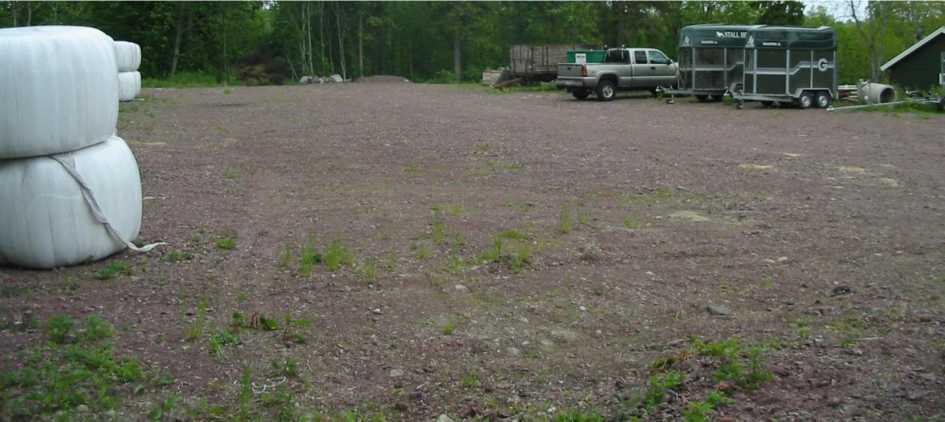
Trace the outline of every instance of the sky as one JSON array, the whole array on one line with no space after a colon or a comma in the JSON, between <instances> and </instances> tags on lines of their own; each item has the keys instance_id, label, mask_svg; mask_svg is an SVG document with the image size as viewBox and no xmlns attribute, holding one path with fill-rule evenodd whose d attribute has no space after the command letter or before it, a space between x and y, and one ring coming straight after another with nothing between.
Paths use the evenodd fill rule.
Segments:
<instances>
[{"instance_id":1,"label":"sky","mask_svg":"<svg viewBox=\"0 0 945 422\"><path fill-rule=\"evenodd\" d=\"M806 12L811 12L818 6L824 6L831 15L836 19L840 21L847 21L852 20L850 9L850 0L802 0L806 7ZM862 19L866 14L867 0L853 0L857 10L857 16Z\"/></svg>"}]
</instances>

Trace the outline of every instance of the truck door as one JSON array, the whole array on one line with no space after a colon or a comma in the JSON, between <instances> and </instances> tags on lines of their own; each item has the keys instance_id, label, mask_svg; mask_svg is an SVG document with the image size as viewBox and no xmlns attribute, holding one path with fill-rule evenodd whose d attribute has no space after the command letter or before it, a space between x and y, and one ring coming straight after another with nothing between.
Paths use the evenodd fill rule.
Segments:
<instances>
[{"instance_id":1,"label":"truck door","mask_svg":"<svg viewBox=\"0 0 945 422\"><path fill-rule=\"evenodd\" d=\"M633 50L633 87L641 89L653 87L656 85L650 80L654 77L647 58L647 54L645 50Z\"/></svg>"},{"instance_id":2,"label":"truck door","mask_svg":"<svg viewBox=\"0 0 945 422\"><path fill-rule=\"evenodd\" d=\"M649 68L652 73L652 85L667 87L672 86L676 78L676 73L674 68L671 64L671 60L658 50L647 50L648 59L650 64Z\"/></svg>"},{"instance_id":3,"label":"truck door","mask_svg":"<svg viewBox=\"0 0 945 422\"><path fill-rule=\"evenodd\" d=\"M632 69L630 69L630 58L628 50L624 49L616 50L619 54L619 60L620 64L617 68L618 86L622 88L627 88L631 86L632 80Z\"/></svg>"}]
</instances>

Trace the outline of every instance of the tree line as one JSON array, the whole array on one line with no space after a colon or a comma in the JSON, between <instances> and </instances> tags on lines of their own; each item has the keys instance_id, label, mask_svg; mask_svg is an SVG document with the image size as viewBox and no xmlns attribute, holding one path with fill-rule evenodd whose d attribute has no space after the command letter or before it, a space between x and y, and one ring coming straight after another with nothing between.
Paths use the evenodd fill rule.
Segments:
<instances>
[{"instance_id":1,"label":"tree line","mask_svg":"<svg viewBox=\"0 0 945 422\"><path fill-rule=\"evenodd\" d=\"M735 2L713 1L649 2L283 2L272 0L255 2L43 2L13 1L0 3L0 27L40 25L85 25L99 28L116 39L135 41L143 47L141 71L146 77L172 77L181 72L196 72L214 75L219 81L255 78L254 83L280 83L307 75L341 74L346 78L377 74L401 75L414 80L452 81L478 80L484 68L508 65L511 44L571 43L604 46L643 46L657 48L674 57L681 27L701 23L830 26L837 30L840 81L850 83L860 79L881 80L879 66L923 36L945 25L945 3L916 1L894 2L851 0L833 5L850 18L839 21L822 7L805 14L805 6L799 1Z\"/></svg>"}]
</instances>

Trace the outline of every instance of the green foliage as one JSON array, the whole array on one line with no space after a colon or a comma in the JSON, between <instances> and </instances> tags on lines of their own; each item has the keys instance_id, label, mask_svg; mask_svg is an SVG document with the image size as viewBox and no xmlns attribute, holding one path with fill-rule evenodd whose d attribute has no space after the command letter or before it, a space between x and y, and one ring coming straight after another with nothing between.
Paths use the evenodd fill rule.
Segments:
<instances>
[{"instance_id":1,"label":"green foliage","mask_svg":"<svg viewBox=\"0 0 945 422\"><path fill-rule=\"evenodd\" d=\"M752 346L746 351L735 338L716 342L706 343L696 338L693 342L693 348L699 355L718 358L719 365L714 374L715 380L735 383L740 387L750 390L755 390L765 383L773 379L773 374L766 369L764 356L765 348L758 346Z\"/></svg>"},{"instance_id":2,"label":"green foliage","mask_svg":"<svg viewBox=\"0 0 945 422\"><path fill-rule=\"evenodd\" d=\"M292 379L298 378L299 372L298 362L291 358L287 358L280 360L274 360L272 363L272 367L276 376L283 376Z\"/></svg>"},{"instance_id":3,"label":"green foliage","mask_svg":"<svg viewBox=\"0 0 945 422\"><path fill-rule=\"evenodd\" d=\"M315 266L322 263L323 258L316 248L313 240L303 245L300 254L299 270L298 271L300 276L307 277L311 274L314 267Z\"/></svg>"},{"instance_id":4,"label":"green foliage","mask_svg":"<svg viewBox=\"0 0 945 422\"><path fill-rule=\"evenodd\" d=\"M164 261L171 263L176 263L184 261L190 261L193 257L191 253L186 251L178 250L172 250L163 257Z\"/></svg>"},{"instance_id":5,"label":"green foliage","mask_svg":"<svg viewBox=\"0 0 945 422\"><path fill-rule=\"evenodd\" d=\"M129 264L124 261L118 260L110 262L95 274L95 278L99 280L109 280L121 275L131 275L131 268Z\"/></svg>"},{"instance_id":6,"label":"green foliage","mask_svg":"<svg viewBox=\"0 0 945 422\"><path fill-rule=\"evenodd\" d=\"M76 329L76 323L68 316L55 316L49 319L46 324L49 343L26 352L21 367L0 373L0 420L51 419L54 413L58 421L83 418L75 412L79 406L85 406L91 411L99 412L116 408L120 402L118 391L133 389L127 386L152 382L138 361L114 356L111 344L104 340L112 336L113 330L110 324L100 317L92 315L86 318L81 326ZM71 335L75 328L76 335Z\"/></svg>"},{"instance_id":7,"label":"green foliage","mask_svg":"<svg viewBox=\"0 0 945 422\"><path fill-rule=\"evenodd\" d=\"M443 335L448 336L452 335L455 331L456 327L456 325L455 321L451 319L452 320L449 320L442 326L441 331Z\"/></svg>"},{"instance_id":8,"label":"green foliage","mask_svg":"<svg viewBox=\"0 0 945 422\"><path fill-rule=\"evenodd\" d=\"M236 245L236 240L235 236L225 236L218 238L215 242L215 244L218 249L227 251L235 249Z\"/></svg>"},{"instance_id":9,"label":"green foliage","mask_svg":"<svg viewBox=\"0 0 945 422\"><path fill-rule=\"evenodd\" d=\"M225 348L229 346L234 346L241 343L239 336L235 333L225 329L222 329L210 336L208 340L210 353L217 357L221 358L225 356Z\"/></svg>"},{"instance_id":10,"label":"green foliage","mask_svg":"<svg viewBox=\"0 0 945 422\"><path fill-rule=\"evenodd\" d=\"M604 422L605 420L601 415L595 412L585 412L574 410L558 413L554 418L554 422Z\"/></svg>"},{"instance_id":11,"label":"green foliage","mask_svg":"<svg viewBox=\"0 0 945 422\"><path fill-rule=\"evenodd\" d=\"M326 269L330 272L334 272L338 270L343 266L348 266L352 265L354 259L353 255L341 241L335 240L327 247L324 257L324 264Z\"/></svg>"},{"instance_id":12,"label":"green foliage","mask_svg":"<svg viewBox=\"0 0 945 422\"><path fill-rule=\"evenodd\" d=\"M653 409L664 401L667 392L677 389L682 384L686 377L686 374L678 371L669 371L658 374L652 376L649 381L649 387L644 395L643 404L646 409Z\"/></svg>"},{"instance_id":13,"label":"green foliage","mask_svg":"<svg viewBox=\"0 0 945 422\"><path fill-rule=\"evenodd\" d=\"M194 320L191 323L186 330L185 337L188 341L194 341L203 336L205 328L207 304L205 301L201 300L197 306Z\"/></svg>"}]
</instances>

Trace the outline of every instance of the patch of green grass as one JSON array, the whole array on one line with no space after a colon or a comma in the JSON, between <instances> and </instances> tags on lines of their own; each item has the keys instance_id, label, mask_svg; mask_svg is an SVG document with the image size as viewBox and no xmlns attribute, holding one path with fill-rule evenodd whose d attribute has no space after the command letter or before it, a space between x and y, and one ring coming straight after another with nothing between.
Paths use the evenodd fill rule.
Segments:
<instances>
[{"instance_id":1,"label":"patch of green grass","mask_svg":"<svg viewBox=\"0 0 945 422\"><path fill-rule=\"evenodd\" d=\"M202 337L205 331L207 303L202 299L198 304L196 309L194 321L188 326L185 332L185 338L189 341L194 341Z\"/></svg>"},{"instance_id":2,"label":"patch of green grass","mask_svg":"<svg viewBox=\"0 0 945 422\"><path fill-rule=\"evenodd\" d=\"M68 316L55 316L46 322L48 342L26 351L21 361L23 366L0 373L0 419L19 420L37 419L78 420L84 418L76 411L81 405L93 413L115 409L121 401L120 392L136 390L152 383L149 377L138 361L116 356L108 339L113 331L109 323L97 316L89 316L80 327Z\"/></svg>"},{"instance_id":3,"label":"patch of green grass","mask_svg":"<svg viewBox=\"0 0 945 422\"><path fill-rule=\"evenodd\" d=\"M172 415L177 407L177 404L180 399L180 395L174 394L170 395L170 396L154 405L148 413L148 418L153 421L163 421L165 418L173 420L173 416Z\"/></svg>"},{"instance_id":4,"label":"patch of green grass","mask_svg":"<svg viewBox=\"0 0 945 422\"><path fill-rule=\"evenodd\" d=\"M634 205L650 205L669 201L673 199L676 194L673 189L665 187L661 187L645 193L627 194L622 195L622 202L625 206Z\"/></svg>"},{"instance_id":5,"label":"patch of green grass","mask_svg":"<svg viewBox=\"0 0 945 422\"><path fill-rule=\"evenodd\" d=\"M605 420L603 416L595 412L588 412L573 410L569 410L557 414L552 421L557 422L604 422Z\"/></svg>"},{"instance_id":6,"label":"patch of green grass","mask_svg":"<svg viewBox=\"0 0 945 422\"><path fill-rule=\"evenodd\" d=\"M526 241L530 238L527 235L516 230L507 230L497 234L497 238L502 239L513 240Z\"/></svg>"},{"instance_id":7,"label":"patch of green grass","mask_svg":"<svg viewBox=\"0 0 945 422\"><path fill-rule=\"evenodd\" d=\"M282 340L285 345L298 344L304 344L308 341L301 331L310 327L311 327L312 323L310 320L302 318L294 319L289 314L285 314L282 335Z\"/></svg>"},{"instance_id":8,"label":"patch of green grass","mask_svg":"<svg viewBox=\"0 0 945 422\"><path fill-rule=\"evenodd\" d=\"M442 245L446 240L446 227L444 222L440 221L434 221L432 224L431 235L431 239L435 245Z\"/></svg>"},{"instance_id":9,"label":"patch of green grass","mask_svg":"<svg viewBox=\"0 0 945 422\"><path fill-rule=\"evenodd\" d=\"M761 346L752 346L746 351L735 338L716 342L705 343L697 339L693 343L693 348L695 352L702 356L718 358L719 365L714 374L716 380L722 382L731 382L747 390L756 390L763 384L773 379L773 375L765 366L764 354L766 349Z\"/></svg>"},{"instance_id":10,"label":"patch of green grass","mask_svg":"<svg viewBox=\"0 0 945 422\"><path fill-rule=\"evenodd\" d=\"M210 352L216 357L221 358L225 356L225 348L229 346L233 346L241 344L241 340L237 334L225 329L221 329L209 337L208 341Z\"/></svg>"},{"instance_id":11,"label":"patch of green grass","mask_svg":"<svg viewBox=\"0 0 945 422\"><path fill-rule=\"evenodd\" d=\"M686 379L686 374L678 371L669 371L652 376L649 380L649 387L644 396L643 406L648 409L653 409L664 401L666 394L671 390L675 391Z\"/></svg>"},{"instance_id":12,"label":"patch of green grass","mask_svg":"<svg viewBox=\"0 0 945 422\"><path fill-rule=\"evenodd\" d=\"M465 260L460 255L456 254L451 254L447 259L445 270L449 273L455 275L460 274L466 271L469 267Z\"/></svg>"},{"instance_id":13,"label":"patch of green grass","mask_svg":"<svg viewBox=\"0 0 945 422\"><path fill-rule=\"evenodd\" d=\"M95 273L95 278L99 280L110 280L120 275L131 275L131 268L129 264L121 260L112 261Z\"/></svg>"},{"instance_id":14,"label":"patch of green grass","mask_svg":"<svg viewBox=\"0 0 945 422\"><path fill-rule=\"evenodd\" d=\"M316 248L314 240L310 240L303 245L300 252L299 261L299 267L298 272L301 276L306 277L310 276L315 266L323 262L323 257Z\"/></svg>"},{"instance_id":15,"label":"patch of green grass","mask_svg":"<svg viewBox=\"0 0 945 422\"><path fill-rule=\"evenodd\" d=\"M190 261L193 257L191 253L186 251L178 250L172 250L163 257L164 261L171 263L178 263L184 261Z\"/></svg>"},{"instance_id":16,"label":"patch of green grass","mask_svg":"<svg viewBox=\"0 0 945 422\"><path fill-rule=\"evenodd\" d=\"M3 284L5 285L0 285L0 298L10 298L19 297L24 295L30 291L30 288L10 285Z\"/></svg>"},{"instance_id":17,"label":"patch of green grass","mask_svg":"<svg viewBox=\"0 0 945 422\"><path fill-rule=\"evenodd\" d=\"M433 251L431 246L428 242L424 241L419 241L411 244L411 250L413 253L417 260L423 261L428 259L433 256Z\"/></svg>"},{"instance_id":18,"label":"patch of green grass","mask_svg":"<svg viewBox=\"0 0 945 422\"><path fill-rule=\"evenodd\" d=\"M294 258L294 255L292 245L286 244L280 253L278 260L278 267L283 270L287 270Z\"/></svg>"},{"instance_id":19,"label":"patch of green grass","mask_svg":"<svg viewBox=\"0 0 945 422\"><path fill-rule=\"evenodd\" d=\"M70 341L71 331L75 324L74 320L70 317L65 315L59 315L51 318L47 321L46 330L47 335L52 342L58 344L64 344Z\"/></svg>"},{"instance_id":20,"label":"patch of green grass","mask_svg":"<svg viewBox=\"0 0 945 422\"><path fill-rule=\"evenodd\" d=\"M244 366L240 381L240 386L238 398L238 412L237 417L239 421L248 421L252 419L253 407L252 371L248 366Z\"/></svg>"},{"instance_id":21,"label":"patch of green grass","mask_svg":"<svg viewBox=\"0 0 945 422\"><path fill-rule=\"evenodd\" d=\"M531 244L527 241L528 237L522 233L512 230L498 233L494 238L492 244L478 256L478 261L488 264L500 264L504 265L513 272L517 273L523 270L525 266L531 262L532 251Z\"/></svg>"},{"instance_id":22,"label":"patch of green grass","mask_svg":"<svg viewBox=\"0 0 945 422\"><path fill-rule=\"evenodd\" d=\"M461 384L464 389L478 389L481 383L478 374L474 372L470 372L465 374L464 374L461 380Z\"/></svg>"},{"instance_id":23,"label":"patch of green grass","mask_svg":"<svg viewBox=\"0 0 945 422\"><path fill-rule=\"evenodd\" d=\"M569 234L573 229L574 220L569 207L564 207L559 214L558 227L558 231L562 234Z\"/></svg>"},{"instance_id":24,"label":"patch of green grass","mask_svg":"<svg viewBox=\"0 0 945 422\"><path fill-rule=\"evenodd\" d=\"M283 359L272 361L271 365L275 376L284 376L290 379L295 379L299 377L299 366L297 361L291 358L287 358Z\"/></svg>"},{"instance_id":25,"label":"patch of green grass","mask_svg":"<svg viewBox=\"0 0 945 422\"><path fill-rule=\"evenodd\" d=\"M344 266L349 266L353 264L354 260L354 256L340 240L335 240L329 244L325 252L324 259L324 265L329 272L334 272L340 269Z\"/></svg>"},{"instance_id":26,"label":"patch of green grass","mask_svg":"<svg viewBox=\"0 0 945 422\"><path fill-rule=\"evenodd\" d=\"M230 180L235 180L239 179L241 175L239 170L235 168L228 168L224 171L223 176L224 178Z\"/></svg>"},{"instance_id":27,"label":"patch of green grass","mask_svg":"<svg viewBox=\"0 0 945 422\"><path fill-rule=\"evenodd\" d=\"M642 224L639 219L632 216L628 216L624 218L623 223L624 227L628 229L635 230L641 228Z\"/></svg>"},{"instance_id":28,"label":"patch of green grass","mask_svg":"<svg viewBox=\"0 0 945 422\"><path fill-rule=\"evenodd\" d=\"M455 331L456 327L456 324L454 320L450 319L441 327L441 331L443 335L448 336L452 335Z\"/></svg>"},{"instance_id":29,"label":"patch of green grass","mask_svg":"<svg viewBox=\"0 0 945 422\"><path fill-rule=\"evenodd\" d=\"M418 176L423 174L423 170L421 168L418 164L410 164L406 166L405 166L403 170L407 175L412 176Z\"/></svg>"},{"instance_id":30,"label":"patch of green grass","mask_svg":"<svg viewBox=\"0 0 945 422\"><path fill-rule=\"evenodd\" d=\"M221 250L229 251L236 248L236 235L227 235L218 238L215 242L216 247Z\"/></svg>"},{"instance_id":31,"label":"patch of green grass","mask_svg":"<svg viewBox=\"0 0 945 422\"><path fill-rule=\"evenodd\" d=\"M377 273L378 267L376 258L369 257L364 259L357 265L357 270L359 277L368 282L372 282L376 281L377 277Z\"/></svg>"},{"instance_id":32,"label":"patch of green grass","mask_svg":"<svg viewBox=\"0 0 945 422\"><path fill-rule=\"evenodd\" d=\"M431 209L434 213L434 215L440 214L444 214L453 217L459 217L463 215L465 211L463 206L459 204L441 203L439 204L435 204Z\"/></svg>"}]
</instances>

